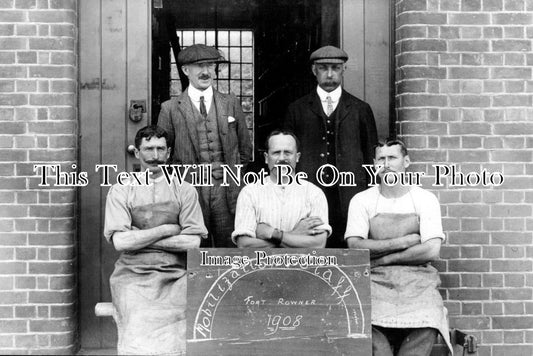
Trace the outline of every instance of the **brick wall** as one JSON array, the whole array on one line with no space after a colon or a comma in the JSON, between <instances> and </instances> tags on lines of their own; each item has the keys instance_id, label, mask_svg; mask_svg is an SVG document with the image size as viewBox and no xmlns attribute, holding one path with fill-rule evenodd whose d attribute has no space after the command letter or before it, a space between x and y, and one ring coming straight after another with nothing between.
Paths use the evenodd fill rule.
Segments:
<instances>
[{"instance_id":1,"label":"brick wall","mask_svg":"<svg viewBox=\"0 0 533 356\"><path fill-rule=\"evenodd\" d=\"M0 354L32 353L71 353L77 341L76 298L76 257L75 227L76 191L72 188L40 188L33 169L33 163L60 162L66 169L77 160L77 128L76 114L77 100L77 56L76 52L77 14L75 0L0 0Z\"/></svg>"},{"instance_id":2,"label":"brick wall","mask_svg":"<svg viewBox=\"0 0 533 356\"><path fill-rule=\"evenodd\" d=\"M505 180L501 187L451 187L451 178L443 188L431 187L436 177L428 177L424 185L433 189L442 203L443 219L448 241L441 254L443 260L438 265L443 281L442 292L449 311L451 326L472 332L481 342L480 355L533 355L533 248L532 243L533 163L533 49L533 0L401 0L396 2L396 38L398 131L410 147L415 170L432 173L434 163L455 164L462 173L486 171L503 173Z\"/></svg>"}]
</instances>

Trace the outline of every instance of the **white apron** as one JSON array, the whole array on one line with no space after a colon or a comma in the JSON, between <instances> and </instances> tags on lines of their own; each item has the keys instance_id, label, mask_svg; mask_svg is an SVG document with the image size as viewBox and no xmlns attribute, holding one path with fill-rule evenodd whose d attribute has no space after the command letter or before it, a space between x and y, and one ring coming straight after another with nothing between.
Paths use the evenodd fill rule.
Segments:
<instances>
[{"instance_id":1,"label":"white apron","mask_svg":"<svg viewBox=\"0 0 533 356\"><path fill-rule=\"evenodd\" d=\"M185 355L186 331L185 315L186 311L186 253L176 253L147 249L143 249L138 251L122 253L115 265L115 269L110 279L112 297L116 312L114 316L117 325L118 335L118 343L117 348L118 354L163 355ZM138 207L132 210L132 225L140 229L148 228L167 223L177 224L177 206L170 202L164 202Z\"/></svg>"},{"instance_id":2,"label":"white apron","mask_svg":"<svg viewBox=\"0 0 533 356\"><path fill-rule=\"evenodd\" d=\"M379 266L371 269L372 323L374 325L391 328L418 328L429 327L437 329L446 343L452 355L453 349L450 342L447 318L447 311L443 304L442 298L438 290L441 282L436 269L429 264L416 266L402 265ZM413 233L419 233L419 223L417 214L401 214L381 213L373 217L370 221L370 238L377 239L381 236L398 237ZM395 230L396 236L390 234L391 229ZM389 233L384 233L385 229Z\"/></svg>"}]
</instances>

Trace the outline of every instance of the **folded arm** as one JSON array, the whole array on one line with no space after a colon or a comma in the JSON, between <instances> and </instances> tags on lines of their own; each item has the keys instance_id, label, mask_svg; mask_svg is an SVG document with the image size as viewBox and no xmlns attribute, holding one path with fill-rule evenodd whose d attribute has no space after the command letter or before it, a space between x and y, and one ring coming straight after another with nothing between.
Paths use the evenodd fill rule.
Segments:
<instances>
[{"instance_id":1,"label":"folded arm","mask_svg":"<svg viewBox=\"0 0 533 356\"><path fill-rule=\"evenodd\" d=\"M297 248L295 247L321 248L325 246L327 235L327 231L317 228L323 224L322 220L318 217L312 216L300 220L293 230L289 231L283 231L283 236L280 246L284 247ZM256 234L256 238L271 244L270 240L274 231L273 227L265 223L261 223L257 225Z\"/></svg>"},{"instance_id":2,"label":"folded arm","mask_svg":"<svg viewBox=\"0 0 533 356\"><path fill-rule=\"evenodd\" d=\"M393 265L397 264L408 265L421 265L435 260L440 257L440 250L442 239L438 237L436 237L419 244L407 248L407 249L384 256L378 258L371 261L371 266Z\"/></svg>"},{"instance_id":3,"label":"folded arm","mask_svg":"<svg viewBox=\"0 0 533 356\"><path fill-rule=\"evenodd\" d=\"M151 248L162 250L169 252L177 252L184 251L188 249L197 248L200 246L200 239L201 239L199 235L189 235L179 234L164 238L154 243L149 246Z\"/></svg>"},{"instance_id":4,"label":"folded arm","mask_svg":"<svg viewBox=\"0 0 533 356\"><path fill-rule=\"evenodd\" d=\"M181 229L173 234L157 241L148 247L161 250L169 252L178 252L193 248L199 248L201 237L207 235L207 229L205 228L196 190L192 187L187 185L182 187L179 195L180 199L180 207L178 219L181 225Z\"/></svg>"},{"instance_id":5,"label":"folded arm","mask_svg":"<svg viewBox=\"0 0 533 356\"><path fill-rule=\"evenodd\" d=\"M113 233L112 238L113 245L117 251L133 251L138 250L153 244L160 240L180 233L181 229L179 225L175 224L164 224L151 228L142 230L136 229L125 231L117 231Z\"/></svg>"},{"instance_id":6,"label":"folded arm","mask_svg":"<svg viewBox=\"0 0 533 356\"><path fill-rule=\"evenodd\" d=\"M393 238L380 240L368 239L357 236L347 237L347 243L349 248L366 249L370 250L370 258L373 259L407 249L420 243L420 234L409 234L404 236Z\"/></svg>"},{"instance_id":7,"label":"folded arm","mask_svg":"<svg viewBox=\"0 0 533 356\"><path fill-rule=\"evenodd\" d=\"M277 246L273 243L269 241L258 238L254 238L246 235L241 235L236 237L236 240L238 247L243 248L264 248L275 247Z\"/></svg>"},{"instance_id":8,"label":"folded arm","mask_svg":"<svg viewBox=\"0 0 533 356\"><path fill-rule=\"evenodd\" d=\"M319 226L324 224L320 218L315 216L302 219L300 221L293 230L283 233L283 239L280 246L287 247L319 248L323 248L325 247L328 234L325 230L318 229Z\"/></svg>"}]
</instances>

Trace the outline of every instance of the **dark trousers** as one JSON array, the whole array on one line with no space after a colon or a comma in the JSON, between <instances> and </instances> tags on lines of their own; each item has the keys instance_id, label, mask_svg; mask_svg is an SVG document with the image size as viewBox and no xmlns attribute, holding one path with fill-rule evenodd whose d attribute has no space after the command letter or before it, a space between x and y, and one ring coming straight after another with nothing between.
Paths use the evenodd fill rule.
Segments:
<instances>
[{"instance_id":1,"label":"dark trousers","mask_svg":"<svg viewBox=\"0 0 533 356\"><path fill-rule=\"evenodd\" d=\"M329 223L332 228L332 233L327 240L326 244L326 248L348 248L344 239L344 235L346 228L347 217L341 212L338 186L333 186L331 187L322 187L323 191L327 199L328 205L328 215Z\"/></svg>"},{"instance_id":2,"label":"dark trousers","mask_svg":"<svg viewBox=\"0 0 533 356\"><path fill-rule=\"evenodd\" d=\"M201 241L201 247L237 247L231 240L231 234L234 228L234 215L230 213L230 210L227 203L227 187L220 186L222 180L218 179L213 179L214 186L203 187L199 187L199 199L203 214L205 224L208 230L208 239Z\"/></svg>"},{"instance_id":3,"label":"dark trousers","mask_svg":"<svg viewBox=\"0 0 533 356\"><path fill-rule=\"evenodd\" d=\"M438 332L435 328L387 328L376 326L372 326L372 342L373 356L429 356L436 339Z\"/></svg>"}]
</instances>

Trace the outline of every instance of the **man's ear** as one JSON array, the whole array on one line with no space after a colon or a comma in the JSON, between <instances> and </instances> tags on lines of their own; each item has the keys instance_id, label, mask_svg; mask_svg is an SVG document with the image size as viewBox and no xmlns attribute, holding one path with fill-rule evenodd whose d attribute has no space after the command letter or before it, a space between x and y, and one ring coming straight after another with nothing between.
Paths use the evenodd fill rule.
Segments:
<instances>
[{"instance_id":1,"label":"man's ear","mask_svg":"<svg viewBox=\"0 0 533 356\"><path fill-rule=\"evenodd\" d=\"M316 65L313 63L311 66L311 70L312 72L315 76L317 75L316 72Z\"/></svg>"},{"instance_id":2,"label":"man's ear","mask_svg":"<svg viewBox=\"0 0 533 356\"><path fill-rule=\"evenodd\" d=\"M410 163L410 159L408 155L407 154L404 158L404 164L405 168L409 167Z\"/></svg>"},{"instance_id":3,"label":"man's ear","mask_svg":"<svg viewBox=\"0 0 533 356\"><path fill-rule=\"evenodd\" d=\"M300 152L297 152L296 157L296 163L298 163L300 158L301 154Z\"/></svg>"},{"instance_id":4,"label":"man's ear","mask_svg":"<svg viewBox=\"0 0 533 356\"><path fill-rule=\"evenodd\" d=\"M139 154L140 152L138 148L135 148L134 153L135 157L138 159L140 159Z\"/></svg>"},{"instance_id":5,"label":"man's ear","mask_svg":"<svg viewBox=\"0 0 533 356\"><path fill-rule=\"evenodd\" d=\"M268 154L269 153L265 152L264 153L265 164L269 165L268 164Z\"/></svg>"},{"instance_id":6,"label":"man's ear","mask_svg":"<svg viewBox=\"0 0 533 356\"><path fill-rule=\"evenodd\" d=\"M181 68L184 73L188 78L189 75L189 69L187 65L183 65Z\"/></svg>"}]
</instances>

